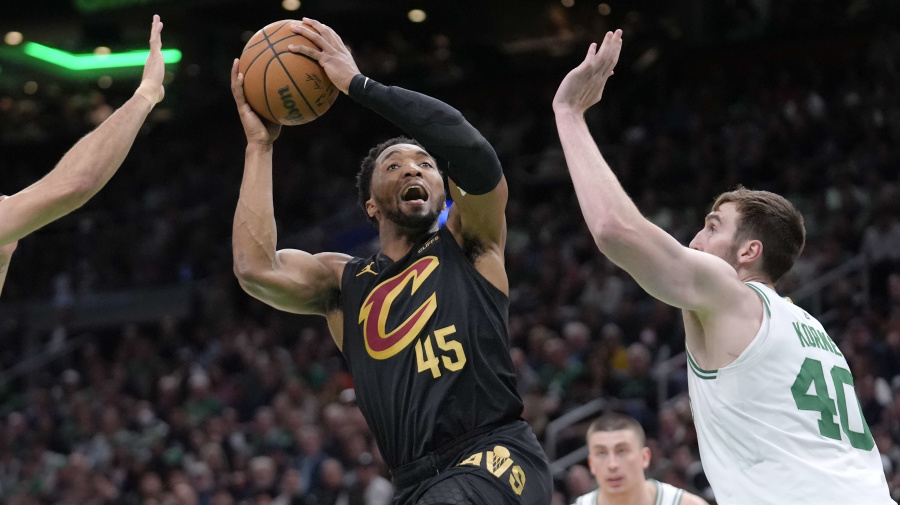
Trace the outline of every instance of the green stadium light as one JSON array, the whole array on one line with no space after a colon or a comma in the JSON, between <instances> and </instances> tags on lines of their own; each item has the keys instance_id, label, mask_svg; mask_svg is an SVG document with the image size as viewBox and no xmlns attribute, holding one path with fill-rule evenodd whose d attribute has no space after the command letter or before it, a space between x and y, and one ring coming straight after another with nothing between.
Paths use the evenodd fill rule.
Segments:
<instances>
[{"instance_id":1,"label":"green stadium light","mask_svg":"<svg viewBox=\"0 0 900 505\"><path fill-rule=\"evenodd\" d=\"M74 54L30 41L24 43L22 49L24 53L32 57L73 71L107 69L140 66L144 66L150 50L139 50L116 53L105 55L96 55L91 53L83 54ZM168 64L180 62L183 53L176 49L162 49L164 62Z\"/></svg>"}]
</instances>

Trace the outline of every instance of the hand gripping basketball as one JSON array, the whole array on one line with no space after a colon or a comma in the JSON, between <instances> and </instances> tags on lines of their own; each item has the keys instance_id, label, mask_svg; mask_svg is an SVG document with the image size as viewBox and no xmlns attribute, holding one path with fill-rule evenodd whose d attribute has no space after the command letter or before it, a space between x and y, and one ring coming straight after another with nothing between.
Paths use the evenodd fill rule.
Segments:
<instances>
[{"instance_id":1,"label":"hand gripping basketball","mask_svg":"<svg viewBox=\"0 0 900 505\"><path fill-rule=\"evenodd\" d=\"M292 31L303 36L312 42L316 47L299 44L292 44L287 47L290 51L304 55L317 61L324 69L330 79L339 90L347 95L352 78L360 72L349 50L335 31L329 27L315 20L304 17L302 23L296 23L291 26Z\"/></svg>"},{"instance_id":2,"label":"hand gripping basketball","mask_svg":"<svg viewBox=\"0 0 900 505\"><path fill-rule=\"evenodd\" d=\"M286 125L296 125L306 123L319 117L329 109L338 95L338 90L328 77L325 70L312 58L291 51L288 46L314 46L312 42L303 36L292 31L291 25L298 24L296 20L287 19L271 23L260 30L248 41L240 57L239 71L243 76L243 93L248 103L261 118Z\"/></svg>"},{"instance_id":3,"label":"hand gripping basketball","mask_svg":"<svg viewBox=\"0 0 900 505\"><path fill-rule=\"evenodd\" d=\"M277 138L281 129L281 124L261 119L254 111L245 99L243 86L244 76L239 71L239 60L235 58L231 72L231 87L238 111L248 142L257 144L268 145L272 144Z\"/></svg>"}]
</instances>

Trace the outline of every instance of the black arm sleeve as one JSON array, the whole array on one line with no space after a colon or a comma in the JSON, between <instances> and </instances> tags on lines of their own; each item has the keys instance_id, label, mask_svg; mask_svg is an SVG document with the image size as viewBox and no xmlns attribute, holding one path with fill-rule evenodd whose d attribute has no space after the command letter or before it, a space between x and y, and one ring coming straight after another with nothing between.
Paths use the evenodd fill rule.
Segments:
<instances>
[{"instance_id":1,"label":"black arm sleeve","mask_svg":"<svg viewBox=\"0 0 900 505\"><path fill-rule=\"evenodd\" d=\"M495 188L502 178L502 168L494 150L484 137L454 108L437 99L399 87L385 86L358 73L351 81L348 95L354 100L380 114L421 143L428 151L448 160L448 176L466 193L477 195L488 193Z\"/></svg>"}]
</instances>

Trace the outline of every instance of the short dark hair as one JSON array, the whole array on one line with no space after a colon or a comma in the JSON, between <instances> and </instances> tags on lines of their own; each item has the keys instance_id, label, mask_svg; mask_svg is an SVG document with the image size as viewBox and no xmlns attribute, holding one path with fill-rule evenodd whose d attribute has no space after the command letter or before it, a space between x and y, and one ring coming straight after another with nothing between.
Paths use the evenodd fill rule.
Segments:
<instances>
[{"instance_id":1,"label":"short dark hair","mask_svg":"<svg viewBox=\"0 0 900 505\"><path fill-rule=\"evenodd\" d=\"M586 436L586 441L589 445L591 435L598 432L607 432L623 430L632 430L637 436L641 448L646 447L646 435L640 423L632 417L621 413L611 412L603 415L592 422L587 431Z\"/></svg>"},{"instance_id":2,"label":"short dark hair","mask_svg":"<svg viewBox=\"0 0 900 505\"><path fill-rule=\"evenodd\" d=\"M404 136L399 136L387 140L370 149L367 155L362 161L357 175L358 205L366 213L366 203L371 198L371 183L377 157L388 148L400 144L409 144L417 146L425 150L425 148L415 140ZM370 222L376 222L375 218L365 213Z\"/></svg>"},{"instance_id":3,"label":"short dark hair","mask_svg":"<svg viewBox=\"0 0 900 505\"><path fill-rule=\"evenodd\" d=\"M751 190L739 185L735 190L723 193L716 198L712 211L717 211L724 203L734 203L739 215L733 240L735 246L746 240L760 240L763 245L762 271L775 283L790 270L802 251L805 243L805 229L802 215L791 202L779 195L766 191Z\"/></svg>"}]
</instances>

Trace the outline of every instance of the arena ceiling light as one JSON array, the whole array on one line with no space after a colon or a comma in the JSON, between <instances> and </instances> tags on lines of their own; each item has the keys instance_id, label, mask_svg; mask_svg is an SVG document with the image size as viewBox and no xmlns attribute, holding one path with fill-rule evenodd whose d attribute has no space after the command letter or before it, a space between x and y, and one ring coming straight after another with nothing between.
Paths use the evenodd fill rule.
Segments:
<instances>
[{"instance_id":1,"label":"arena ceiling light","mask_svg":"<svg viewBox=\"0 0 900 505\"><path fill-rule=\"evenodd\" d=\"M69 70L76 71L110 69L141 66L141 68L145 63L150 50L138 50L106 54L87 53L83 54L74 54L37 43L28 41L22 44L22 50L26 55ZM183 54L177 49L162 49L165 64L180 62Z\"/></svg>"}]
</instances>

